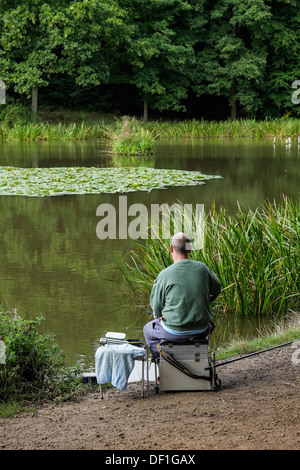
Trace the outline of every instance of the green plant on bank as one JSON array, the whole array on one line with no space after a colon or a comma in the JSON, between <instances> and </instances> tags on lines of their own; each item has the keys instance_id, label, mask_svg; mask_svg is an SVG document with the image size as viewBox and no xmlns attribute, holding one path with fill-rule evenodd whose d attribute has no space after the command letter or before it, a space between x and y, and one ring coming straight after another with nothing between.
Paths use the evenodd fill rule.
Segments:
<instances>
[{"instance_id":1,"label":"green plant on bank","mask_svg":"<svg viewBox=\"0 0 300 470\"><path fill-rule=\"evenodd\" d=\"M5 418L16 414L26 409L19 403L15 402L0 402L0 418Z\"/></svg>"},{"instance_id":2,"label":"green plant on bank","mask_svg":"<svg viewBox=\"0 0 300 470\"><path fill-rule=\"evenodd\" d=\"M276 333L264 331L263 335L247 339L235 339L229 341L216 351L216 359L219 360L263 350L282 344L297 341L298 347L299 347L298 342L300 338L300 328L299 317L291 315L293 316L287 325L278 325L279 332Z\"/></svg>"},{"instance_id":3,"label":"green plant on bank","mask_svg":"<svg viewBox=\"0 0 300 470\"><path fill-rule=\"evenodd\" d=\"M0 336L5 345L5 359L4 364L0 365L0 402L28 400L32 401L58 398L64 400L71 398L82 390L82 377L80 368L77 364L70 368L65 367L64 356L58 345L53 342L54 338L52 334L41 335L37 332L43 318L37 318L33 320L25 320L12 312L8 312L1 309L0 314Z\"/></svg>"},{"instance_id":4,"label":"green plant on bank","mask_svg":"<svg viewBox=\"0 0 300 470\"><path fill-rule=\"evenodd\" d=\"M165 139L184 138L269 138L271 139L276 138L283 139L289 137L298 137L300 133L300 119L294 118L278 118L276 119L265 119L261 121L253 119L242 119L218 121L195 120L197 119L170 122L164 121L155 121L145 124L146 128L155 133L159 133L160 137Z\"/></svg>"},{"instance_id":5,"label":"green plant on bank","mask_svg":"<svg viewBox=\"0 0 300 470\"><path fill-rule=\"evenodd\" d=\"M42 140L46 141L83 140L100 139L105 140L111 144L114 153L128 155L145 155L153 153L158 139L225 138L256 138L283 139L288 137L297 138L300 133L300 119L287 117L261 120L249 119L242 119L218 121L210 121L193 119L189 120L167 121L158 120L146 122L132 117L124 117L120 119L113 119L111 115L102 115L64 111L53 113L40 112L37 117L32 114L29 108L19 105L0 106L0 140L7 141L27 141Z\"/></svg>"},{"instance_id":6,"label":"green plant on bank","mask_svg":"<svg viewBox=\"0 0 300 470\"><path fill-rule=\"evenodd\" d=\"M94 125L83 123L65 123L67 124L59 123L54 125L46 123L28 123L24 124L16 123L14 125L2 124L0 122L0 140L7 141L18 141L22 142L27 141L58 141L81 140L104 139L105 137L104 127L102 123L92 124Z\"/></svg>"},{"instance_id":7,"label":"green plant on bank","mask_svg":"<svg viewBox=\"0 0 300 470\"><path fill-rule=\"evenodd\" d=\"M285 197L280 204L267 202L261 211L242 210L240 206L234 215L228 215L224 209L217 211L214 206L205 217L204 240L203 250L192 250L190 258L204 262L220 279L223 290L213 306L213 312L223 312L230 315L266 315L279 316L291 309L299 311L299 290L300 238L299 229L300 225L299 204ZM130 251L125 259L117 260L118 266L134 291L148 296L154 280L160 271L172 263L169 251L169 240L158 238L148 237L144 244L137 244L136 249Z\"/></svg>"}]
</instances>

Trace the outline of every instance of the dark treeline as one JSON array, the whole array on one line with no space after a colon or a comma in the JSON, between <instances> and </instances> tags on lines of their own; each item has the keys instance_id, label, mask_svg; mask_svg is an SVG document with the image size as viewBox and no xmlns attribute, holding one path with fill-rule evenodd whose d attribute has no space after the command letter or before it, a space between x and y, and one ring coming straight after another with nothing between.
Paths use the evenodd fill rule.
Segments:
<instances>
[{"instance_id":1,"label":"dark treeline","mask_svg":"<svg viewBox=\"0 0 300 470\"><path fill-rule=\"evenodd\" d=\"M300 27L300 0L45 0L0 0L0 79L5 83L7 103L18 100L27 105L31 100L34 112L39 107L45 109L65 108L88 111L143 115L172 116L218 119L244 117L260 119L288 116L300 116Z\"/></svg>"}]
</instances>

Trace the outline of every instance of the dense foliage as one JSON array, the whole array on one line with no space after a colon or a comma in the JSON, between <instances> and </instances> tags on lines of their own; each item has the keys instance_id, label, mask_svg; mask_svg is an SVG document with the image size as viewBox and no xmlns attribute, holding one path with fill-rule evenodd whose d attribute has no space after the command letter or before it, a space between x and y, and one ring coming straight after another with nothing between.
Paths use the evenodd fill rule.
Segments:
<instances>
[{"instance_id":1,"label":"dense foliage","mask_svg":"<svg viewBox=\"0 0 300 470\"><path fill-rule=\"evenodd\" d=\"M148 108L159 113L173 111L206 118L243 117L257 118L291 116L300 116L299 101L291 99L298 94L296 81L300 80L300 13L298 0L129 0L22 0L1 0L0 5L0 80L5 81L8 102L21 98L24 104L38 89L40 106L46 108L64 107L93 110L102 112L143 113L147 118Z\"/></svg>"},{"instance_id":2,"label":"dense foliage","mask_svg":"<svg viewBox=\"0 0 300 470\"><path fill-rule=\"evenodd\" d=\"M13 312L0 308L0 334L1 346L5 345L4 353L2 349L0 372L0 401L17 399L21 397L29 399L53 398L68 399L82 388L82 377L78 364L71 368L65 367L63 354L58 345L53 342L54 337L50 334L43 335L39 333L38 329L42 320L40 317L33 320L25 320Z\"/></svg>"}]
</instances>

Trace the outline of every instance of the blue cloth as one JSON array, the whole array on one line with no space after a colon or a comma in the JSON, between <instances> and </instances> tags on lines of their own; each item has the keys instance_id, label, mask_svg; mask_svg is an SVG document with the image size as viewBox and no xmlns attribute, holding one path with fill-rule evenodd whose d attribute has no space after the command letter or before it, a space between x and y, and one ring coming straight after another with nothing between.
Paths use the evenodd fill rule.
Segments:
<instances>
[{"instance_id":1,"label":"blue cloth","mask_svg":"<svg viewBox=\"0 0 300 470\"><path fill-rule=\"evenodd\" d=\"M144 349L127 343L124 344L107 344L98 348L95 354L95 368L98 385L110 382L116 387L121 390L126 390L128 379L134 367L135 360L145 357L146 353Z\"/></svg>"}]
</instances>

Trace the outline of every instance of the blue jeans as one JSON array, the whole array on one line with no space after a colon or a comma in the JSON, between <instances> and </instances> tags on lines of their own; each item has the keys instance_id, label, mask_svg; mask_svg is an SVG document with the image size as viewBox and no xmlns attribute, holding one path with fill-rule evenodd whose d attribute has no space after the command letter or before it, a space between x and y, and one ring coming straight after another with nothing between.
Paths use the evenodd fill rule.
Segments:
<instances>
[{"instance_id":1,"label":"blue jeans","mask_svg":"<svg viewBox=\"0 0 300 470\"><path fill-rule=\"evenodd\" d=\"M151 353L154 357L158 357L157 346L161 340L167 340L179 343L183 343L190 339L191 339L191 335L184 335L182 334L178 335L170 333L164 329L161 323L161 319L154 319L145 325L143 331L146 342L149 347ZM199 339L203 339L207 337L212 329L210 324L205 331L201 333L198 333L192 336L195 340Z\"/></svg>"}]
</instances>

